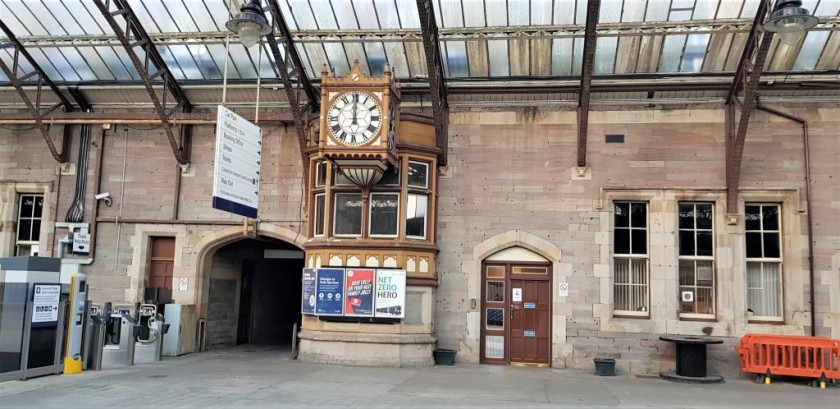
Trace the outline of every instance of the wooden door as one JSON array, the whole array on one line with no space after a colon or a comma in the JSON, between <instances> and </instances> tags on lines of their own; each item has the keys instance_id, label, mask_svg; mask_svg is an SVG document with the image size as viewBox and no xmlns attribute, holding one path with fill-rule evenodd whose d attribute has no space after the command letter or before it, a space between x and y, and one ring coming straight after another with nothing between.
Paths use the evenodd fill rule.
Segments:
<instances>
[{"instance_id":1,"label":"wooden door","mask_svg":"<svg viewBox=\"0 0 840 409\"><path fill-rule=\"evenodd\" d=\"M509 331L510 343L510 363L549 364L550 355L551 335L550 317L551 289L550 281L538 280L522 280L512 279L510 286L510 327Z\"/></svg>"}]
</instances>

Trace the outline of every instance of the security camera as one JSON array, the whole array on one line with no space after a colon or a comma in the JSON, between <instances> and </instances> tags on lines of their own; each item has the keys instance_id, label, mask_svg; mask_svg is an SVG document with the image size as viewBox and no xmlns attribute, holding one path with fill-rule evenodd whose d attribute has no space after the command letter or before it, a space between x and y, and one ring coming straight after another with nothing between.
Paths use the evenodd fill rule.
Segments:
<instances>
[{"instance_id":1,"label":"security camera","mask_svg":"<svg viewBox=\"0 0 840 409\"><path fill-rule=\"evenodd\" d=\"M110 207L112 203L110 196L110 193L106 192L102 192L102 193L97 194L94 196L96 200L103 200L105 205Z\"/></svg>"}]
</instances>

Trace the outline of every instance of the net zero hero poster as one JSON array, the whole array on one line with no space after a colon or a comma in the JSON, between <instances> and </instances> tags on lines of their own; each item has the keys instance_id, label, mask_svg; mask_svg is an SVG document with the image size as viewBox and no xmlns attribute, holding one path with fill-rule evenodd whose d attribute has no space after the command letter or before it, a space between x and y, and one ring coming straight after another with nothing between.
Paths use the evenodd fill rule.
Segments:
<instances>
[{"instance_id":1,"label":"net zero hero poster","mask_svg":"<svg viewBox=\"0 0 840 409\"><path fill-rule=\"evenodd\" d=\"M343 314L343 304L344 276L345 272L344 269L327 268L327 269L317 269L316 304L315 310L317 315L332 315L339 316Z\"/></svg>"},{"instance_id":2,"label":"net zero hero poster","mask_svg":"<svg viewBox=\"0 0 840 409\"><path fill-rule=\"evenodd\" d=\"M374 270L370 269L347 269L345 283L346 287L345 292L345 316L360 316L373 317L373 302Z\"/></svg>"},{"instance_id":3,"label":"net zero hero poster","mask_svg":"<svg viewBox=\"0 0 840 409\"><path fill-rule=\"evenodd\" d=\"M375 317L382 318L404 318L406 274L405 270L381 270L377 270L375 291Z\"/></svg>"}]
</instances>

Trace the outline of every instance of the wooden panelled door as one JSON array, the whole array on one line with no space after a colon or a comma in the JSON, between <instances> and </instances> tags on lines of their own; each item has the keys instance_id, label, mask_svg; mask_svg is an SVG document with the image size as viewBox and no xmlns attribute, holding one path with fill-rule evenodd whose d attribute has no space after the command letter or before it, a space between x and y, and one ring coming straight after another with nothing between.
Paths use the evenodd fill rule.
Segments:
<instances>
[{"instance_id":1,"label":"wooden panelled door","mask_svg":"<svg viewBox=\"0 0 840 409\"><path fill-rule=\"evenodd\" d=\"M551 269L549 265L513 263L484 264L482 278L481 361L485 363L550 365L551 352Z\"/></svg>"}]
</instances>

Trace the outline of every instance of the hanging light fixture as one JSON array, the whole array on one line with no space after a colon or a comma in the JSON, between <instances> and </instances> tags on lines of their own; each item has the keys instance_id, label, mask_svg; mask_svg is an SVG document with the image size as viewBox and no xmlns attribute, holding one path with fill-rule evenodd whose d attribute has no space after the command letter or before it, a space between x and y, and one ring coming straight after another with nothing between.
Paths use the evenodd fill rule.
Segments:
<instances>
[{"instance_id":1,"label":"hanging light fixture","mask_svg":"<svg viewBox=\"0 0 840 409\"><path fill-rule=\"evenodd\" d=\"M240 13L226 23L227 28L238 35L241 43L247 48L249 48L258 42L261 37L270 33L272 29L262 12L262 8L258 0L248 0L240 9Z\"/></svg>"},{"instance_id":2,"label":"hanging light fixture","mask_svg":"<svg viewBox=\"0 0 840 409\"><path fill-rule=\"evenodd\" d=\"M790 46L796 45L805 37L806 31L818 24L819 20L810 14L808 10L802 7L802 2L798 0L776 0L775 8L769 19L763 25L763 29L769 32L778 33L782 42Z\"/></svg>"}]
</instances>

